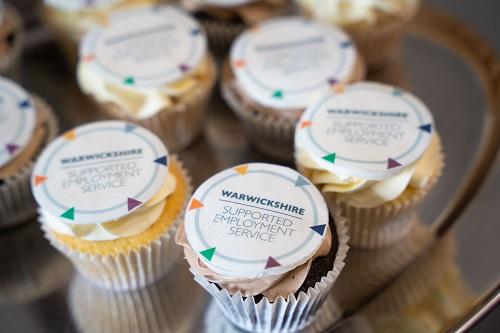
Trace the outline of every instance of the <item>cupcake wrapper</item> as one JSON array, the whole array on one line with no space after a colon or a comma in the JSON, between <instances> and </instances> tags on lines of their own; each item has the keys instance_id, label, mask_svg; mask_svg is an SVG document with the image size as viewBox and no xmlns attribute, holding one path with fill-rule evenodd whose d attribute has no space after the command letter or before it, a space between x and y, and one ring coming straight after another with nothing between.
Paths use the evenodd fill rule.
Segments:
<instances>
[{"instance_id":1,"label":"cupcake wrapper","mask_svg":"<svg viewBox=\"0 0 500 333\"><path fill-rule=\"evenodd\" d=\"M388 202L382 205L371 208L365 208L352 206L345 202L340 202L336 200L335 195L327 194L325 196L326 201L331 211L341 210L343 216L347 218L350 238L349 243L353 248L368 249L378 249L384 247L401 239L406 236L411 229L415 219L412 219L412 215L416 210L423 199L438 181L442 173L444 166L444 156L441 150L439 158L440 162L439 168L429 180L425 187L416 191L411 195L403 195L396 199Z\"/></svg>"},{"instance_id":2,"label":"cupcake wrapper","mask_svg":"<svg viewBox=\"0 0 500 333\"><path fill-rule=\"evenodd\" d=\"M127 253L120 253L116 255L109 255L105 256L88 254L75 251L71 249L54 237L52 231L43 223L41 224L47 238L51 244L66 256L74 265L81 274L89 281L103 288L120 291L133 290L142 288L154 282L166 274L182 256L182 250L176 245L174 240L178 225L183 221L185 208L187 205L191 191L190 178L188 178L185 170L183 168L185 176L188 181L188 193L179 214L169 229L163 234L146 246L141 246L139 249L131 250ZM175 159L175 155L170 157Z\"/></svg>"},{"instance_id":3,"label":"cupcake wrapper","mask_svg":"<svg viewBox=\"0 0 500 333\"><path fill-rule=\"evenodd\" d=\"M257 304L254 297L243 297L239 292L232 296L224 289L219 290L215 284L200 276L194 275L194 279L206 290L212 295L215 301L228 320L240 328L253 332L274 332L297 331L308 325L327 296L329 291L344 267L344 262L348 249L348 237L345 219L336 214L334 217L338 235L338 248L333 267L313 288L309 288L307 293L300 292L297 297L293 294L289 294L287 298L279 297L272 303L264 296Z\"/></svg>"},{"instance_id":4,"label":"cupcake wrapper","mask_svg":"<svg viewBox=\"0 0 500 333\"><path fill-rule=\"evenodd\" d=\"M199 136L203 127L206 113L208 108L212 90L216 80L216 74L215 65L212 61L213 71L214 75L210 83L198 90L198 92L190 98L182 103L177 104L174 108L166 110L161 110L151 117L140 119L132 116L124 112L115 105L108 103L100 103L96 101L99 106L99 110L107 116L137 124L150 130L156 134L165 144L168 148L170 152L179 152L186 148Z\"/></svg>"},{"instance_id":5,"label":"cupcake wrapper","mask_svg":"<svg viewBox=\"0 0 500 333\"><path fill-rule=\"evenodd\" d=\"M253 112L245 107L234 93L233 89L229 88L229 84L221 83L221 92L222 96L226 102L242 122L248 138L257 150L273 158L285 161L291 161L293 158L293 147L295 128L296 122L283 118L278 118L258 112Z\"/></svg>"},{"instance_id":6,"label":"cupcake wrapper","mask_svg":"<svg viewBox=\"0 0 500 333\"><path fill-rule=\"evenodd\" d=\"M206 32L210 49L215 58L218 62L222 62L229 52L232 43L238 35L242 33L247 27L244 23L235 23L223 22L212 19L207 19L203 18L198 20Z\"/></svg>"},{"instance_id":7,"label":"cupcake wrapper","mask_svg":"<svg viewBox=\"0 0 500 333\"><path fill-rule=\"evenodd\" d=\"M32 194L30 181L34 160L20 170L17 174L13 175L6 179L4 184L0 186L0 229L13 226L26 221L36 216L36 212L37 206ZM41 100L37 99L38 102L43 104L47 111L47 136L45 142L46 145L55 138L59 131L59 127L55 116L50 108ZM40 150L44 147L41 145Z\"/></svg>"}]
</instances>

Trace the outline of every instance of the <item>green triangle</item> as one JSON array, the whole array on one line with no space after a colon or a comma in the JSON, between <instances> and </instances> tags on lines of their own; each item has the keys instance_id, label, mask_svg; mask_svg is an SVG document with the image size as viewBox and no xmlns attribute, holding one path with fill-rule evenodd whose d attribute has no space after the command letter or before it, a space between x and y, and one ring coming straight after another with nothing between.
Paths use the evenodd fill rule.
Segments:
<instances>
[{"instance_id":1,"label":"green triangle","mask_svg":"<svg viewBox=\"0 0 500 333\"><path fill-rule=\"evenodd\" d=\"M280 90L276 90L273 94L272 96L273 98L277 98L279 99L283 98L283 92Z\"/></svg>"},{"instance_id":2,"label":"green triangle","mask_svg":"<svg viewBox=\"0 0 500 333\"><path fill-rule=\"evenodd\" d=\"M211 261L213 257L216 250L216 247L212 247L214 248L205 249L207 250L200 251L200 253L203 257L209 261Z\"/></svg>"},{"instance_id":3,"label":"green triangle","mask_svg":"<svg viewBox=\"0 0 500 333\"><path fill-rule=\"evenodd\" d=\"M323 159L333 164L334 162L335 164L336 154L337 153L332 153L322 157L322 159Z\"/></svg>"},{"instance_id":4,"label":"green triangle","mask_svg":"<svg viewBox=\"0 0 500 333\"><path fill-rule=\"evenodd\" d=\"M76 208L72 207L59 216L70 220L74 220L74 215L75 209Z\"/></svg>"},{"instance_id":5,"label":"green triangle","mask_svg":"<svg viewBox=\"0 0 500 333\"><path fill-rule=\"evenodd\" d=\"M124 84L133 85L135 83L135 79L131 76L127 77L126 77L123 82Z\"/></svg>"}]
</instances>

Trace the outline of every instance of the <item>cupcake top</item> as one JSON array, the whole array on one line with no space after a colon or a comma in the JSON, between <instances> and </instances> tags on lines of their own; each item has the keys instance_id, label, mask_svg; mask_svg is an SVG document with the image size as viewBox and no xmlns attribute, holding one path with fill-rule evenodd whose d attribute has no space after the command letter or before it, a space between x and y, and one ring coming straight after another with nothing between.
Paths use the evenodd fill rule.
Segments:
<instances>
[{"instance_id":1,"label":"cupcake top","mask_svg":"<svg viewBox=\"0 0 500 333\"><path fill-rule=\"evenodd\" d=\"M345 27L355 27L366 28L384 24L394 18L403 15L411 9L415 8L418 0L296 0L297 3L307 12L314 17L322 21L336 24Z\"/></svg>"},{"instance_id":2,"label":"cupcake top","mask_svg":"<svg viewBox=\"0 0 500 333\"><path fill-rule=\"evenodd\" d=\"M120 121L103 121L80 126L63 134L51 143L42 153L35 165L32 178L32 187L35 198L41 208L41 220L51 229L59 233L91 241L109 240L133 235L142 232L155 222L163 210L164 201L175 189L176 181L169 171L169 159L167 149L155 135L143 128Z\"/></svg>"},{"instance_id":3,"label":"cupcake top","mask_svg":"<svg viewBox=\"0 0 500 333\"><path fill-rule=\"evenodd\" d=\"M320 252L324 255L330 250L331 236L328 223L329 217L325 202L318 190L307 180L295 171L281 166L261 163L252 163L231 168L216 174L201 185L195 192L188 206L179 242L188 250L186 254L193 269L200 272L212 280L246 284L246 291L255 294L260 293L262 288L266 289L295 269L308 262ZM294 293L302 283L300 278L296 281L288 281ZM248 279L263 279L252 284ZM304 279L310 266L301 274Z\"/></svg>"},{"instance_id":4,"label":"cupcake top","mask_svg":"<svg viewBox=\"0 0 500 333\"><path fill-rule=\"evenodd\" d=\"M58 8L70 11L76 11L89 8L93 8L104 7L112 5L120 2L122 0L95 0L91 1L87 0L44 0L45 4Z\"/></svg>"},{"instance_id":5,"label":"cupcake top","mask_svg":"<svg viewBox=\"0 0 500 333\"><path fill-rule=\"evenodd\" d=\"M194 20L181 10L170 6L156 6L124 11L111 17L109 25L105 27L96 27L83 39L80 48L80 58L78 66L78 81L83 91L92 95L99 101L117 104L120 108L139 118L149 117L162 109L172 105L174 100L192 92L197 86L202 77L207 75L208 67L206 39L205 33Z\"/></svg>"},{"instance_id":6,"label":"cupcake top","mask_svg":"<svg viewBox=\"0 0 500 333\"><path fill-rule=\"evenodd\" d=\"M365 205L380 203L378 199L394 199L406 188L410 181L416 186L424 186L436 170L441 157L439 138L435 135L434 120L428 108L416 97L395 87L377 83L362 82L347 86L342 92L329 94L309 107L302 116L297 126L295 137L296 160L300 166L314 170L311 176L314 183L323 184L323 191L339 192L353 195L357 193L359 203Z\"/></svg>"},{"instance_id":7,"label":"cupcake top","mask_svg":"<svg viewBox=\"0 0 500 333\"><path fill-rule=\"evenodd\" d=\"M4 78L0 77L0 170L8 164L14 161L23 151L29 144L35 132L37 119L37 113L33 103L28 93L14 82Z\"/></svg>"},{"instance_id":8,"label":"cupcake top","mask_svg":"<svg viewBox=\"0 0 500 333\"><path fill-rule=\"evenodd\" d=\"M278 109L302 109L308 106L314 99L330 90L334 86L340 82L348 81L355 70L357 55L357 51L350 38L343 32L335 28L325 26L297 17L288 17L268 20L246 31L238 37L231 49L230 56L230 66L236 78L238 87L248 96L259 104L268 107Z\"/></svg>"}]
</instances>

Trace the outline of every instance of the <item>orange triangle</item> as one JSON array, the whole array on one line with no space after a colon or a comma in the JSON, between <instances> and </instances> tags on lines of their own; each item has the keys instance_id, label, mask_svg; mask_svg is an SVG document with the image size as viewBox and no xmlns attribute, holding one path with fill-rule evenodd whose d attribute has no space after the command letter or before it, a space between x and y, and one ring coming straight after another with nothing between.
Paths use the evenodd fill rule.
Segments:
<instances>
[{"instance_id":1,"label":"orange triangle","mask_svg":"<svg viewBox=\"0 0 500 333\"><path fill-rule=\"evenodd\" d=\"M312 122L310 121L302 121L300 125L301 130L302 129L312 125Z\"/></svg>"},{"instance_id":2,"label":"orange triangle","mask_svg":"<svg viewBox=\"0 0 500 333\"><path fill-rule=\"evenodd\" d=\"M340 83L333 86L333 88L334 92L338 94L342 94L343 93L345 89L345 85L342 83Z\"/></svg>"},{"instance_id":3,"label":"orange triangle","mask_svg":"<svg viewBox=\"0 0 500 333\"><path fill-rule=\"evenodd\" d=\"M194 198L193 198L190 205L188 210L191 210L200 208L204 207L203 203Z\"/></svg>"},{"instance_id":4,"label":"orange triangle","mask_svg":"<svg viewBox=\"0 0 500 333\"><path fill-rule=\"evenodd\" d=\"M70 141L75 139L76 137L76 132L74 130L70 130L70 131L65 132L63 135L64 138Z\"/></svg>"},{"instance_id":5,"label":"orange triangle","mask_svg":"<svg viewBox=\"0 0 500 333\"><path fill-rule=\"evenodd\" d=\"M41 184L47 180L47 177L39 175L35 175L34 181L34 185L37 186Z\"/></svg>"},{"instance_id":6,"label":"orange triangle","mask_svg":"<svg viewBox=\"0 0 500 333\"><path fill-rule=\"evenodd\" d=\"M91 62L95 60L96 56L93 54L87 54L89 55L85 55L83 58L83 61L86 62Z\"/></svg>"},{"instance_id":7,"label":"orange triangle","mask_svg":"<svg viewBox=\"0 0 500 333\"><path fill-rule=\"evenodd\" d=\"M238 59L234 61L234 64L236 68L242 68L246 65L245 61L241 59Z\"/></svg>"},{"instance_id":8,"label":"orange triangle","mask_svg":"<svg viewBox=\"0 0 500 333\"><path fill-rule=\"evenodd\" d=\"M241 175L245 175L247 173L248 169L248 165L240 165L242 166L234 167L234 170Z\"/></svg>"},{"instance_id":9,"label":"orange triangle","mask_svg":"<svg viewBox=\"0 0 500 333\"><path fill-rule=\"evenodd\" d=\"M260 26L256 25L255 25L251 27L250 30L255 33L260 31Z\"/></svg>"}]
</instances>

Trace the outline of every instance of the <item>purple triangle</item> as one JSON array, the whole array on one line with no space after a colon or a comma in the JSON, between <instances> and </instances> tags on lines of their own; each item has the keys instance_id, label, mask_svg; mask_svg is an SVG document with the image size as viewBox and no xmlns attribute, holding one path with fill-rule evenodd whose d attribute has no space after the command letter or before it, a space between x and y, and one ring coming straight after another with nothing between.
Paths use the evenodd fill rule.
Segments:
<instances>
[{"instance_id":1,"label":"purple triangle","mask_svg":"<svg viewBox=\"0 0 500 333\"><path fill-rule=\"evenodd\" d=\"M128 211L130 211L137 207L138 206L142 204L142 202L132 198L128 198Z\"/></svg>"},{"instance_id":2,"label":"purple triangle","mask_svg":"<svg viewBox=\"0 0 500 333\"><path fill-rule=\"evenodd\" d=\"M267 261L266 264L265 269L273 268L274 267L280 266L282 265L278 263L275 259L270 256L269 256Z\"/></svg>"},{"instance_id":3,"label":"purple triangle","mask_svg":"<svg viewBox=\"0 0 500 333\"><path fill-rule=\"evenodd\" d=\"M7 143L6 148L11 155L15 153L19 148L19 146L14 144L8 144Z\"/></svg>"},{"instance_id":4,"label":"purple triangle","mask_svg":"<svg viewBox=\"0 0 500 333\"><path fill-rule=\"evenodd\" d=\"M338 81L334 78L329 78L328 80L328 84L330 85L334 85L338 83Z\"/></svg>"},{"instance_id":5,"label":"purple triangle","mask_svg":"<svg viewBox=\"0 0 500 333\"><path fill-rule=\"evenodd\" d=\"M390 169L401 166L401 164L395 160L390 158L388 158L387 165L387 169Z\"/></svg>"},{"instance_id":6,"label":"purple triangle","mask_svg":"<svg viewBox=\"0 0 500 333\"><path fill-rule=\"evenodd\" d=\"M184 64L180 64L182 65L179 65L179 69L183 72L185 73L186 72L190 70L190 67Z\"/></svg>"}]
</instances>

